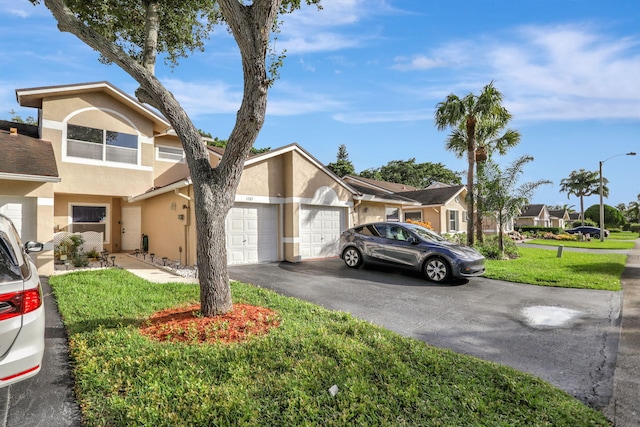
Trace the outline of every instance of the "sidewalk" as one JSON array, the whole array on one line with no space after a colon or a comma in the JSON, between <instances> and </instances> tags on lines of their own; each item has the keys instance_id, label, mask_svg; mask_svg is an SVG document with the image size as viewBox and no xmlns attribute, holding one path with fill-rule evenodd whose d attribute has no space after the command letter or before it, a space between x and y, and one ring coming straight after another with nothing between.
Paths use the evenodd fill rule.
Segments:
<instances>
[{"instance_id":1,"label":"sidewalk","mask_svg":"<svg viewBox=\"0 0 640 427\"><path fill-rule=\"evenodd\" d=\"M182 277L151 263L150 260L144 260L141 256L137 258L133 255L122 253L115 253L115 265L151 282L156 283L198 283L198 279Z\"/></svg>"},{"instance_id":2,"label":"sidewalk","mask_svg":"<svg viewBox=\"0 0 640 427\"><path fill-rule=\"evenodd\" d=\"M629 253L627 261L621 280L623 291L623 304L621 318L620 338L613 384L613 395L609 404L603 411L616 427L635 427L640 426L640 239L637 239L635 246Z\"/></svg>"}]
</instances>

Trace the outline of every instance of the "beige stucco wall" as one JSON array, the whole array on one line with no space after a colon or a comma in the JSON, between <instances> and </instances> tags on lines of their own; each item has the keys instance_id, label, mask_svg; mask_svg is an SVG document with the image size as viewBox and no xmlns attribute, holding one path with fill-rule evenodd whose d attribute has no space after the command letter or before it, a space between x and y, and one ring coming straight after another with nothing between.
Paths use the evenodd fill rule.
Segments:
<instances>
[{"instance_id":1,"label":"beige stucco wall","mask_svg":"<svg viewBox=\"0 0 640 427\"><path fill-rule=\"evenodd\" d=\"M98 93L76 95L72 97L56 97L44 99L42 105L42 115L43 121L42 138L51 141L56 156L61 182L54 185L54 192L96 195L127 196L143 193L153 185L154 145L150 143L153 136L153 123L149 120L106 94ZM67 123L133 134L140 135L140 165L136 166L112 164L108 166L63 162L62 144L63 130Z\"/></svg>"},{"instance_id":2,"label":"beige stucco wall","mask_svg":"<svg viewBox=\"0 0 640 427\"><path fill-rule=\"evenodd\" d=\"M54 227L53 218L54 202L53 183L47 183L23 181L4 180L0 180L0 194L7 196L25 197L36 198L37 216L36 240L45 244L45 250L41 252L31 254L38 269L39 274L44 275L50 275L54 272L53 253L53 233Z\"/></svg>"},{"instance_id":3,"label":"beige stucco wall","mask_svg":"<svg viewBox=\"0 0 640 427\"><path fill-rule=\"evenodd\" d=\"M353 203L351 193L330 176L303 155L294 150L247 165L242 175L236 195L236 202L270 203L279 205L281 220L278 246L283 249L282 255L285 260L294 262L300 260L299 239L299 218L300 206L304 204L325 204L326 200L319 198L318 194L326 194L329 187L338 196L332 199L333 206L345 206L345 212L349 211L348 206ZM178 220L177 215L183 213L182 204L192 205L193 201L189 202L172 191L140 202L142 206L142 233L149 235L149 251L159 256L166 256L172 259L179 259L192 265L196 263L197 234L193 209L188 209L190 220L185 231L185 222ZM190 186L179 189L182 194L193 197L193 188ZM349 215L345 215L345 226L349 226ZM177 210L171 210L172 203L176 204ZM181 245L183 249L182 255L178 250Z\"/></svg>"},{"instance_id":4,"label":"beige stucco wall","mask_svg":"<svg viewBox=\"0 0 640 427\"><path fill-rule=\"evenodd\" d=\"M149 253L154 253L157 258L166 257L173 261L178 260L183 264L194 265L196 259L195 255L196 245L195 221L191 207L191 202L172 191L153 198L147 199L141 202L142 210L142 234L147 234L149 241ZM179 190L181 194L188 195L192 194L191 187L186 187ZM178 215L183 215L185 219L180 219Z\"/></svg>"},{"instance_id":5,"label":"beige stucco wall","mask_svg":"<svg viewBox=\"0 0 640 427\"><path fill-rule=\"evenodd\" d=\"M121 229L120 224L122 199L118 197L111 197L77 194L56 194L54 199L53 220L53 229L60 231L71 232L70 227L71 222L70 205L103 205L107 206L107 232L106 241L103 247L110 252L120 252L121 242Z\"/></svg>"}]
</instances>

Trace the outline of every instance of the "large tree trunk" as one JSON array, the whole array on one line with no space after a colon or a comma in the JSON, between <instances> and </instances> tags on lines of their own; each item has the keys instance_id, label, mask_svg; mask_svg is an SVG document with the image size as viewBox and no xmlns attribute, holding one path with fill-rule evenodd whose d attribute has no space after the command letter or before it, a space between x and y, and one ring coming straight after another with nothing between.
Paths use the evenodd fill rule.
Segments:
<instances>
[{"instance_id":1,"label":"large tree trunk","mask_svg":"<svg viewBox=\"0 0 640 427\"><path fill-rule=\"evenodd\" d=\"M281 4L281 0L256 0L248 7L236 0L218 0L220 9L240 48L244 77L244 96L225 152L216 170L211 167L207 149L198 131L184 110L173 96L155 77L148 67L140 64L116 46L78 20L64 4L64 0L45 0L45 4L52 12L59 24L59 29L73 34L131 75L141 86L136 92L140 101L148 103L159 110L171 124L182 143L193 183L196 223L198 238L197 249L200 289L201 311L204 316L213 316L227 312L233 307L228 275L225 236L225 218L233 203L246 158L263 124L266 111L268 81L266 71L266 57L270 33ZM157 19L152 10L149 19ZM158 3L151 0L149 6Z\"/></svg>"}]
</instances>

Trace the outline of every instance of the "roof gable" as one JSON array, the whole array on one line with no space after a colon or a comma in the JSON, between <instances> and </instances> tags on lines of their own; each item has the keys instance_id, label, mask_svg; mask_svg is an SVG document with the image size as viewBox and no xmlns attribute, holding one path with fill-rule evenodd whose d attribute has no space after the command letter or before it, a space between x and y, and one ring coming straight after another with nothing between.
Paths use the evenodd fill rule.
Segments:
<instances>
[{"instance_id":1,"label":"roof gable","mask_svg":"<svg viewBox=\"0 0 640 427\"><path fill-rule=\"evenodd\" d=\"M372 189L389 193L396 193L405 191L418 190L418 188L407 184L401 184L367 178L352 175L348 175L342 178L344 181L355 184Z\"/></svg>"},{"instance_id":2,"label":"roof gable","mask_svg":"<svg viewBox=\"0 0 640 427\"><path fill-rule=\"evenodd\" d=\"M63 96L70 97L85 93L103 93L107 94L153 122L155 131L160 132L165 132L170 126L169 122L161 115L106 81L97 82L29 88L20 89L16 89L16 97L19 105L26 107L42 108L42 101L46 98Z\"/></svg>"},{"instance_id":3,"label":"roof gable","mask_svg":"<svg viewBox=\"0 0 640 427\"><path fill-rule=\"evenodd\" d=\"M524 207L520 216L523 217L544 217L545 212L547 207L543 204L533 204Z\"/></svg>"},{"instance_id":4,"label":"roof gable","mask_svg":"<svg viewBox=\"0 0 640 427\"><path fill-rule=\"evenodd\" d=\"M451 200L462 193L467 188L463 185L455 185L457 186L452 186L433 188L412 191L408 191L397 193L398 194L415 200L426 206L438 205L439 206L447 204Z\"/></svg>"}]
</instances>

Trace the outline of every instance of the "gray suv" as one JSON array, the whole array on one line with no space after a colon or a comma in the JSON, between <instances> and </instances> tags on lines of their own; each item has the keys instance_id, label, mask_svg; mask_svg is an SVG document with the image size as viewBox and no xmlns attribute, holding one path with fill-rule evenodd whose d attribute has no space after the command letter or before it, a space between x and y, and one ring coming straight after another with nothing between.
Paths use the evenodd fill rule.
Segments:
<instances>
[{"instance_id":1,"label":"gray suv","mask_svg":"<svg viewBox=\"0 0 640 427\"><path fill-rule=\"evenodd\" d=\"M453 278L459 278L483 275L485 268L484 264L485 258L476 249L450 242L434 232L416 224L391 222L380 222L357 226L343 232L340 239L340 255L348 267L357 268L366 263L372 263L406 268L421 272L431 281L441 283L446 282Z\"/></svg>"}]
</instances>

